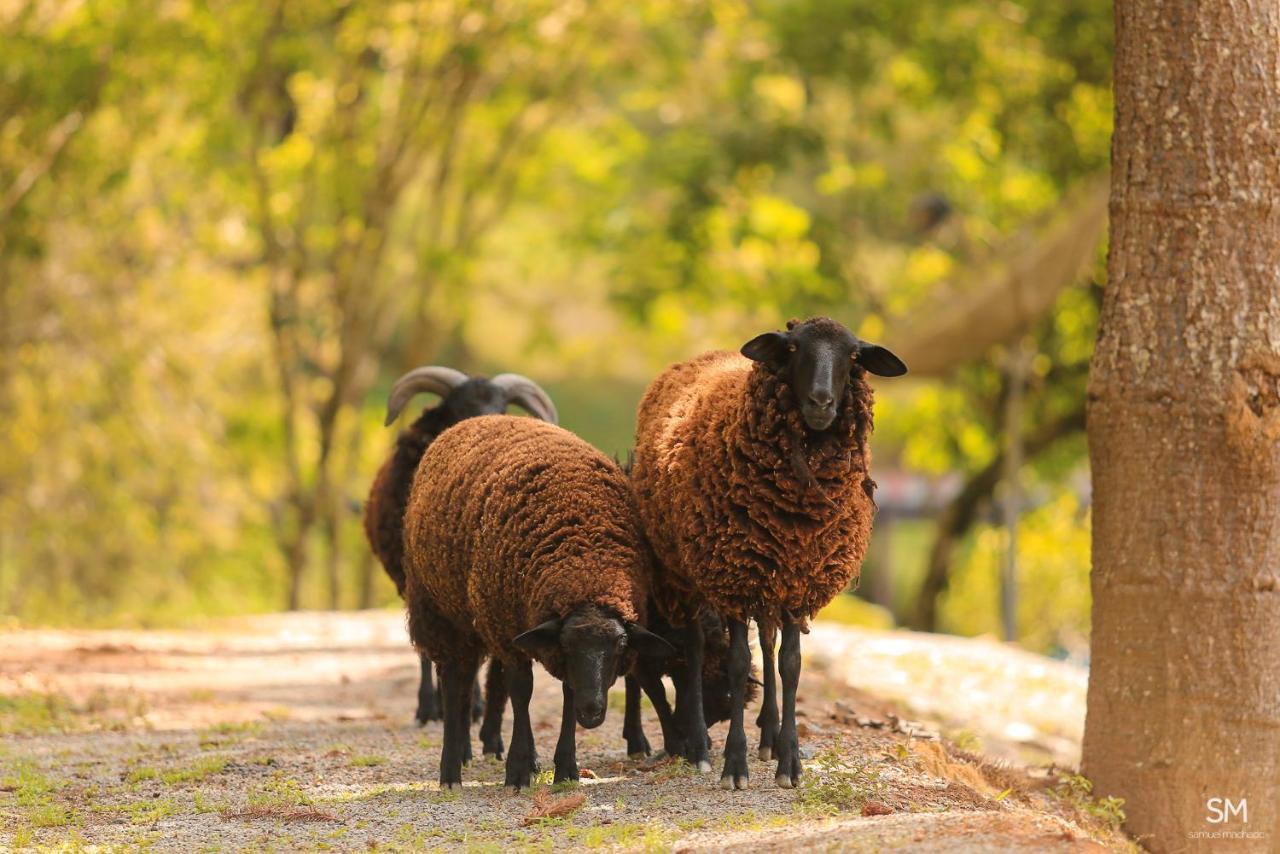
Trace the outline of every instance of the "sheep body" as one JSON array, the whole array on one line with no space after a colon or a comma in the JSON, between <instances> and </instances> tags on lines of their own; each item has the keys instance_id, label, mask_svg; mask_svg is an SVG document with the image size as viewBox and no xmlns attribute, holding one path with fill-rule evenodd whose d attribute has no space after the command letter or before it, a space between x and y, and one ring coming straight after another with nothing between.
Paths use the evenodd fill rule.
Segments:
<instances>
[{"instance_id":1,"label":"sheep body","mask_svg":"<svg viewBox=\"0 0 1280 854\"><path fill-rule=\"evenodd\" d=\"M528 419L494 415L469 419L446 431L426 450L415 477L405 516L405 565L408 577L406 588L411 614L427 596L447 622L440 630L419 626L413 641L431 657L451 655L456 644L476 645L503 659L527 657L511 643L517 634L548 619L566 616L577 604L590 603L609 608L625 621L639 621L643 616L650 572L629 486L619 468L596 449L561 428ZM554 661L543 663L559 678Z\"/></svg>"},{"instance_id":2,"label":"sheep body","mask_svg":"<svg viewBox=\"0 0 1280 854\"><path fill-rule=\"evenodd\" d=\"M460 785L464 753L460 686L473 680L480 658L487 654L502 662L515 719L506 772L506 786L516 789L529 785L536 757L528 711L532 690L531 656L563 682L564 711L555 758L555 780L577 779L574 720L590 729L604 721L608 685L623 668L628 645L643 655L668 655L671 645L637 625L644 615L651 567L628 480L615 463L567 431L541 422L495 415L469 419L446 431L427 449L416 473L405 515L406 600L411 638L420 651L440 663L446 729L440 780L445 787Z\"/></svg>"},{"instance_id":3,"label":"sheep body","mask_svg":"<svg viewBox=\"0 0 1280 854\"><path fill-rule=\"evenodd\" d=\"M779 373L734 353L718 350L672 366L651 384L639 407L634 481L641 516L658 558L661 583L655 584L660 610L683 624L703 602L728 617L777 627L785 611L797 617L812 615L857 579L875 509L866 440L871 427L872 390L858 369L851 374L836 424L821 434L808 433ZM802 454L813 481L807 482L796 467L795 455Z\"/></svg>"},{"instance_id":4,"label":"sheep body","mask_svg":"<svg viewBox=\"0 0 1280 854\"><path fill-rule=\"evenodd\" d=\"M370 547L395 585L399 595L403 597L405 590L405 574L403 566L403 518L417 465L426 449L446 425L438 427L434 422L438 420L438 409L433 408L425 411L421 417L397 436L395 448L377 472L364 507L363 525Z\"/></svg>"},{"instance_id":5,"label":"sheep body","mask_svg":"<svg viewBox=\"0 0 1280 854\"><path fill-rule=\"evenodd\" d=\"M790 789L799 783L801 768L795 705L801 665L799 636L808 618L857 579L875 511L867 442L871 429L872 392L864 373L900 377L907 367L886 348L861 340L829 317L788 323L786 332L764 332L745 344L740 355L716 351L673 366L653 382L639 405L634 482L641 514L662 574L657 590L659 610L678 624L686 625L687 691L693 699L682 713L686 760L710 771L709 740L700 701L706 633L696 617L709 606L726 618L729 634L728 674L732 707L721 787L743 789L748 783L744 710L751 658L747 636L749 620L758 622L765 670L760 755L778 757L776 784ZM782 689L780 726L772 662L774 632L781 628L778 666Z\"/></svg>"}]
</instances>

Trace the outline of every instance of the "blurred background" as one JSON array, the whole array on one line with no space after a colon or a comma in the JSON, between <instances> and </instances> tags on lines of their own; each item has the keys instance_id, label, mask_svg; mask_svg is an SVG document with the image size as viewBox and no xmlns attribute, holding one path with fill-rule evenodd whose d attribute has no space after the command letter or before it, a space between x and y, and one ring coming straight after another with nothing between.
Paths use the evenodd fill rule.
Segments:
<instances>
[{"instance_id":1,"label":"blurred background","mask_svg":"<svg viewBox=\"0 0 1280 854\"><path fill-rule=\"evenodd\" d=\"M906 380L879 381L874 453L880 511L860 590L828 608L831 619L1015 639L1033 651L1087 658L1089 501L1083 429L1084 389L1102 283L1110 107L1111 9L1106 0L923 0L907 8L890 0L394 2L0 0L0 614L20 624L179 626L221 615L289 609L395 607L397 594L364 544L360 503L396 432L381 425L387 389L401 371L430 362L482 373L521 371L546 384L569 427L611 454L631 448L635 406L648 378L668 363L708 348L731 348L796 316L828 314L898 353L912 369Z\"/></svg>"}]
</instances>

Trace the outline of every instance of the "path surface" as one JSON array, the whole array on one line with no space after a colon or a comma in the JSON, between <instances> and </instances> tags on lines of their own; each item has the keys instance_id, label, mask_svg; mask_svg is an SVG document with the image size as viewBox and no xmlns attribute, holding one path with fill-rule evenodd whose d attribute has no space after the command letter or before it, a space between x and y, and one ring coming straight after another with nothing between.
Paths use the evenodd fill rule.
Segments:
<instances>
[{"instance_id":1,"label":"path surface","mask_svg":"<svg viewBox=\"0 0 1280 854\"><path fill-rule=\"evenodd\" d=\"M775 789L771 764L751 760L752 789L731 794L679 763L628 760L621 737L621 683L616 687L604 726L579 733L579 764L595 776L556 794L544 785L517 796L502 791L502 764L484 759L465 770L462 794L437 791L440 724L412 725L417 668L398 613L364 612L277 615L219 623L217 630L196 632L0 631L0 843L17 848L76 842L169 850L385 850L549 848L717 850L742 846L778 850L1073 851L1123 847L1123 840L1090 814L1088 802L1060 794L1044 773L1028 774L962 751L933 731L961 731L996 755L1071 754L1071 695L1054 714L1006 715L988 703L946 702L946 694L992 691L1030 669L1071 694L1072 670L992 644L944 639L931 648L927 637L817 625L805 642L807 660L800 691L801 741L813 755L799 791ZM553 679L538 670L532 712L540 755L548 766L558 723L559 690ZM934 677L911 676L914 692L893 688L898 668L922 667L932 654ZM565 817L529 819L537 802L569 809L581 795L583 803ZM849 686L850 678L901 699L896 705ZM656 750L661 744L655 717L646 707L645 727ZM985 663L976 677L958 670L965 657ZM711 733L717 751L725 734L722 724ZM907 710L926 720L906 722Z\"/></svg>"}]
</instances>

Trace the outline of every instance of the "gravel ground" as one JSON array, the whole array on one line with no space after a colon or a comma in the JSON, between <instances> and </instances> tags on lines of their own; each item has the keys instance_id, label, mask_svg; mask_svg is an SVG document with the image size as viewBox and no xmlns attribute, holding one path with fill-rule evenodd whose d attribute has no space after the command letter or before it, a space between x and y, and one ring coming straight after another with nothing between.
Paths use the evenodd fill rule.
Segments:
<instances>
[{"instance_id":1,"label":"gravel ground","mask_svg":"<svg viewBox=\"0 0 1280 854\"><path fill-rule=\"evenodd\" d=\"M502 764L481 759L465 770L462 793L437 791L440 723L418 728L412 722L417 671L398 613L381 612L283 614L225 622L202 632L123 632L12 631L0 633L0 841L10 848L110 846L164 850L373 850L598 848L608 850L720 850L748 845L769 850L867 850L966 851L1127 850L1129 843L1105 822L1106 810L1057 782L1057 774L997 762L933 735L934 724L903 721L903 707L849 686L853 651L883 645L875 660L882 671L902 633L869 633L820 624L805 642L807 661L800 689L801 742L812 755L800 790L774 788L772 765L751 759L752 787L744 792L722 792L717 778L662 759L628 760L621 734L622 683L615 687L605 725L578 733L579 765L595 777L555 791L544 782L517 796L502 791ZM559 685L538 670L532 712L540 756L549 767L559 719ZM950 708L938 697L915 697L910 709L948 709L944 727L966 724L966 703ZM972 731L993 734L994 754L1007 755L1006 724L985 714ZM645 728L655 748L661 745L656 718L646 707ZM941 696L955 687L941 677L920 683ZM909 636L915 661L927 637ZM711 732L716 750L723 742L724 724ZM956 654L940 659L953 670Z\"/></svg>"}]
</instances>

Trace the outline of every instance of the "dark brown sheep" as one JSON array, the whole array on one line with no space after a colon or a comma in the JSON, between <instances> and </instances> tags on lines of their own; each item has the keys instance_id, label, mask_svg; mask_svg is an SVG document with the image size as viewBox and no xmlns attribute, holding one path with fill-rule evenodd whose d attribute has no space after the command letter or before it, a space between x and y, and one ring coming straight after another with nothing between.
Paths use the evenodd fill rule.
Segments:
<instances>
[{"instance_id":1,"label":"dark brown sheep","mask_svg":"<svg viewBox=\"0 0 1280 854\"><path fill-rule=\"evenodd\" d=\"M701 664L703 641L697 610L708 606L727 618L730 636L730 671L733 706L721 785L731 788L747 785L743 708L750 663L746 622L759 622L766 667L761 752L778 752L777 785L792 787L801 771L793 705L800 667L799 632L805 621L856 579L868 540L875 508L867 442L872 426L872 393L865 371L896 377L907 369L889 350L861 341L831 319L819 318L755 337L738 353L712 352L669 368L651 384L639 407L634 483L641 515L658 560L657 600L661 611L677 624L689 624L687 658ZM686 703L687 759L706 770L710 769L705 721L699 720L702 702ZM781 730L775 734L772 637L779 626L782 634L779 668L783 684ZM699 667L690 667L690 691L700 698Z\"/></svg>"},{"instance_id":2,"label":"dark brown sheep","mask_svg":"<svg viewBox=\"0 0 1280 854\"><path fill-rule=\"evenodd\" d=\"M532 686L531 656L563 682L564 715L555 757L555 779L577 779L573 721L590 728L604 722L608 687L631 663L632 653L666 655L671 645L641 627L652 570L627 479L614 463L571 433L541 422L502 415L468 419L442 434L425 452L414 479L405 516L406 599L410 634L417 648L439 663L446 729L440 776L442 786L460 785L466 721L465 696L482 657L490 654L502 663L515 721L506 767L506 785L517 789L529 785L535 754L528 710Z\"/></svg>"},{"instance_id":3,"label":"dark brown sheep","mask_svg":"<svg viewBox=\"0 0 1280 854\"><path fill-rule=\"evenodd\" d=\"M648 695L658 717L662 732L665 752L671 756L685 755L683 734L679 726L681 692L687 683L687 661L680 652L684 645L683 632L672 626L662 618L651 597L648 628L674 645L678 653L661 660L640 658L627 676L624 733L629 757L650 755L651 750L641 722L640 691ZM709 727L731 717L731 693L728 675L729 641L727 628L715 612L707 610L700 615L705 641L705 650L702 673L702 699L704 720ZM677 691L676 710L671 709L662 679L669 675ZM753 678L748 685L746 703L754 701L758 681Z\"/></svg>"},{"instance_id":4,"label":"dark brown sheep","mask_svg":"<svg viewBox=\"0 0 1280 854\"><path fill-rule=\"evenodd\" d=\"M424 451L441 432L467 418L505 412L509 404L523 407L535 417L554 423L558 417L551 399L535 382L517 374L501 374L490 379L474 377L444 366L425 366L414 369L398 379L390 391L386 421L390 426L413 397L424 392L442 397L436 406L425 408L416 420L397 437L395 448L376 475L364 508L364 527L370 546L403 598L404 593L403 546L403 516L414 474ZM500 666L492 670L486 684L488 705L483 708L478 684L474 689L473 716L478 717L482 706L486 715L481 734L484 753L502 757L501 720L506 700ZM415 718L420 725L440 718L439 704L433 688L431 661L423 656Z\"/></svg>"}]
</instances>

